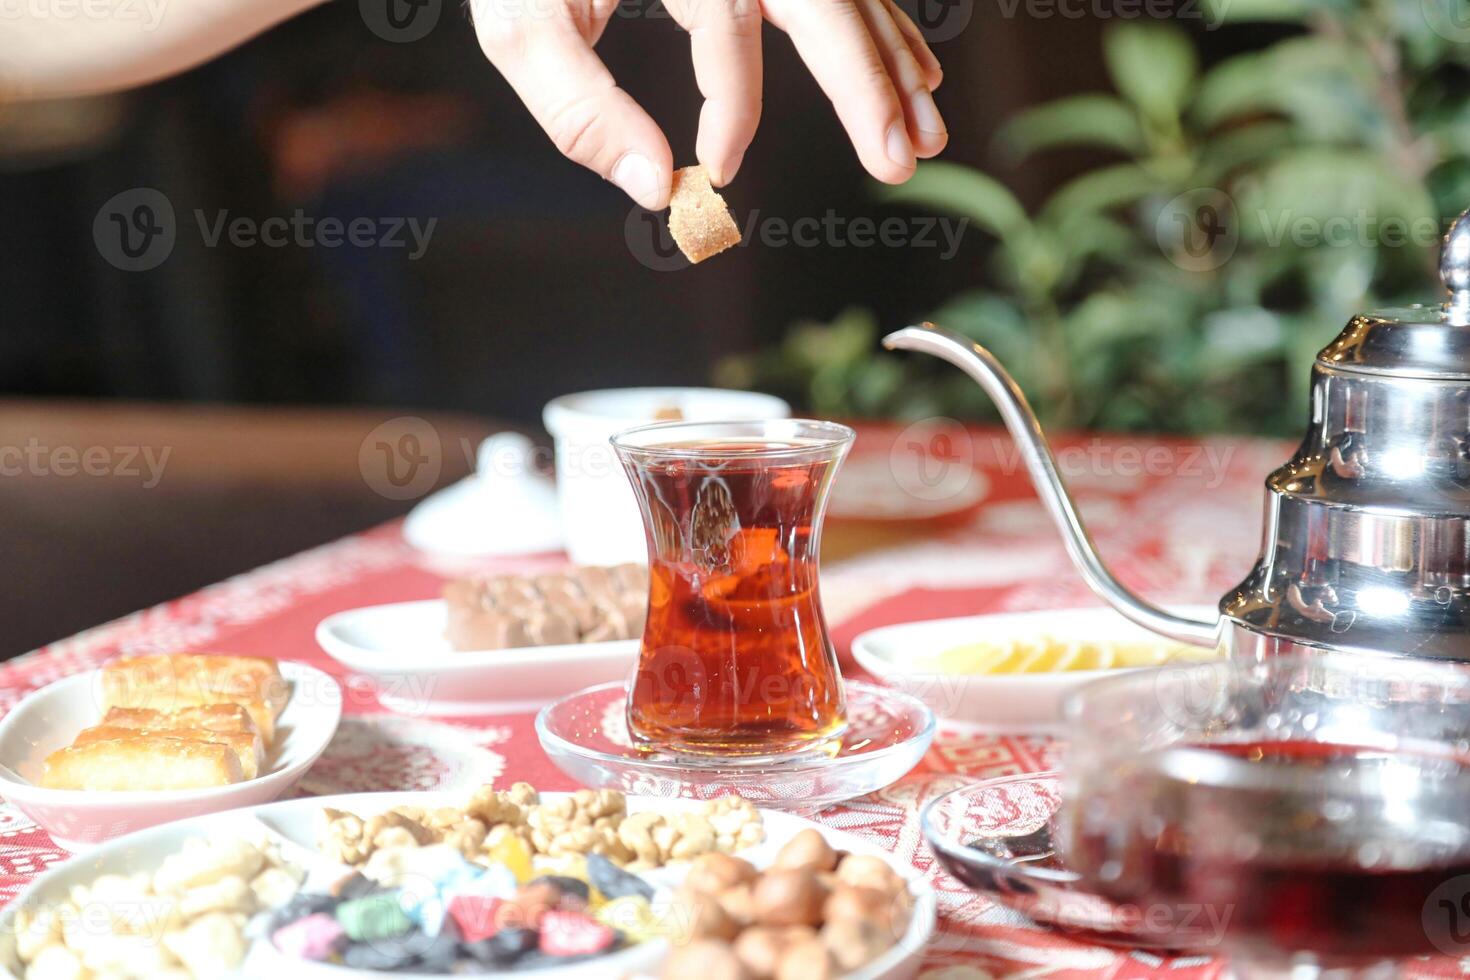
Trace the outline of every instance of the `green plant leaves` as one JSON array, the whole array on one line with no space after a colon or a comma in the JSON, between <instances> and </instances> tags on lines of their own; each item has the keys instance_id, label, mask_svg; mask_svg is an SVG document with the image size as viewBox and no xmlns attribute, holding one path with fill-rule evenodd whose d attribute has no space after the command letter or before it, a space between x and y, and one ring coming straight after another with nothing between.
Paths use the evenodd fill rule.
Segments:
<instances>
[{"instance_id":1,"label":"green plant leaves","mask_svg":"<svg viewBox=\"0 0 1470 980\"><path fill-rule=\"evenodd\" d=\"M944 162L925 162L920 165L915 175L906 184L880 189L880 197L892 203L933 208L968 217L978 226L1004 240L1010 240L1030 227L1030 220L1018 199L999 181L969 168Z\"/></svg>"},{"instance_id":2,"label":"green plant leaves","mask_svg":"<svg viewBox=\"0 0 1470 980\"><path fill-rule=\"evenodd\" d=\"M1233 119L1265 112L1288 116L1302 131L1318 141L1369 141L1381 138L1384 125L1381 106L1374 100L1374 72L1361 53L1342 39L1312 35L1285 40L1264 51L1237 56L1218 65L1205 75L1189 111L1194 123L1207 130Z\"/></svg>"},{"instance_id":3,"label":"green plant leaves","mask_svg":"<svg viewBox=\"0 0 1470 980\"><path fill-rule=\"evenodd\" d=\"M881 191L887 201L965 216L997 238L983 286L944 302L932 318L990 347L1009 367L1049 426L1299 432L1306 406L1311 358L1355 312L1433 294L1433 240L1441 219L1470 204L1470 46L1456 17L1465 0L1206 0L1207 24L1273 22L1284 28L1234 34L1236 40L1266 42L1199 72L1189 36L1159 20L1113 21L1104 37L1106 62L1118 94L1078 94L1023 111L1000 131L996 143L1019 159L1059 146L1086 146L1123 157L1064 182L1031 216L1007 188L984 174L948 163L923 163L910 185ZM727 362L725 377L791 392L820 412L907 418L928 414L991 418L990 404L967 378L938 363L876 352L877 323L851 310L830 324L799 324L783 346ZM1204 229L1205 204L1228 225Z\"/></svg>"},{"instance_id":4,"label":"green plant leaves","mask_svg":"<svg viewBox=\"0 0 1470 980\"><path fill-rule=\"evenodd\" d=\"M1186 104L1197 73L1197 61L1193 46L1183 31L1170 24L1146 21L1121 21L1112 25L1104 35L1104 53L1110 75L1117 90L1151 119L1165 122L1177 119Z\"/></svg>"},{"instance_id":5,"label":"green plant leaves","mask_svg":"<svg viewBox=\"0 0 1470 980\"><path fill-rule=\"evenodd\" d=\"M1116 97L1102 94L1085 94L1057 100L1022 112L1002 127L996 141L1014 159L1023 159L1040 150L1066 145L1095 146L1131 154L1142 152L1145 148L1144 135L1135 110Z\"/></svg>"}]
</instances>

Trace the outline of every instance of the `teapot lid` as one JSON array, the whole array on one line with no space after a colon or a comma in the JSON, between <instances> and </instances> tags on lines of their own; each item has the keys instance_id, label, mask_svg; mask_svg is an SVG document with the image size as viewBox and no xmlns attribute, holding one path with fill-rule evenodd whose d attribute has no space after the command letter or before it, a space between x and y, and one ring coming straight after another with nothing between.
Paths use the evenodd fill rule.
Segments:
<instances>
[{"instance_id":1,"label":"teapot lid","mask_svg":"<svg viewBox=\"0 0 1470 980\"><path fill-rule=\"evenodd\" d=\"M1318 355L1318 364L1341 371L1411 378L1462 380L1470 378L1470 210L1457 217L1443 240L1439 274L1449 296L1441 306L1416 305L1356 315L1341 335Z\"/></svg>"}]
</instances>

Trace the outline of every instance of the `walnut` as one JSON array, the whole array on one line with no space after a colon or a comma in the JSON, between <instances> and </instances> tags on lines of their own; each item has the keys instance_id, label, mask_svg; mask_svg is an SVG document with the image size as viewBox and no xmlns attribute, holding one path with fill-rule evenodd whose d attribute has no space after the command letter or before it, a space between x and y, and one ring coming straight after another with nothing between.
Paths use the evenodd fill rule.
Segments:
<instances>
[{"instance_id":1,"label":"walnut","mask_svg":"<svg viewBox=\"0 0 1470 980\"><path fill-rule=\"evenodd\" d=\"M653 829L664 824L664 816L651 811L644 811L629 815L620 825L618 831L620 843L633 855L632 861L640 870L661 866L664 858L652 833Z\"/></svg>"},{"instance_id":2,"label":"walnut","mask_svg":"<svg viewBox=\"0 0 1470 980\"><path fill-rule=\"evenodd\" d=\"M456 848L468 859L479 853L486 841L488 829L484 823L474 817L462 817L459 821L443 832L442 842Z\"/></svg>"},{"instance_id":3,"label":"walnut","mask_svg":"<svg viewBox=\"0 0 1470 980\"><path fill-rule=\"evenodd\" d=\"M532 837L531 829L526 825L500 824L489 828L482 844L482 851L487 853L498 849L499 842L506 836L514 836L519 838L525 846L528 853L534 854L536 849Z\"/></svg>"},{"instance_id":4,"label":"walnut","mask_svg":"<svg viewBox=\"0 0 1470 980\"><path fill-rule=\"evenodd\" d=\"M364 823L357 815L325 807L322 811L327 822L319 841L319 849L325 857L349 865L357 865L366 860L372 849L371 841L364 839Z\"/></svg>"},{"instance_id":5,"label":"walnut","mask_svg":"<svg viewBox=\"0 0 1470 980\"><path fill-rule=\"evenodd\" d=\"M475 792L463 810L463 815L475 818L489 827L501 824L521 825L526 822L526 807L519 800L525 798L526 794L522 792L512 796L516 792L516 788L527 784L516 784L511 793L497 791L488 785L483 786ZM536 791L530 790L533 796Z\"/></svg>"},{"instance_id":6,"label":"walnut","mask_svg":"<svg viewBox=\"0 0 1470 980\"><path fill-rule=\"evenodd\" d=\"M705 802L703 812L716 834L716 849L727 853L755 845L766 839L763 822L758 811L750 801L738 796L728 796Z\"/></svg>"},{"instance_id":7,"label":"walnut","mask_svg":"<svg viewBox=\"0 0 1470 980\"><path fill-rule=\"evenodd\" d=\"M422 823L394 811L389 811L369 818L364 824L363 837L371 842L373 849L395 846L421 846L437 842L440 835Z\"/></svg>"},{"instance_id":8,"label":"walnut","mask_svg":"<svg viewBox=\"0 0 1470 980\"><path fill-rule=\"evenodd\" d=\"M618 829L626 815L626 801L622 794L611 790L589 790L583 789L567 797L535 805L526 816L532 844L536 852L553 857L598 853L618 863L625 863L633 858L633 851L620 840Z\"/></svg>"},{"instance_id":9,"label":"walnut","mask_svg":"<svg viewBox=\"0 0 1470 980\"><path fill-rule=\"evenodd\" d=\"M525 810L540 803L539 792L527 782L516 782L505 795L513 802Z\"/></svg>"}]
</instances>

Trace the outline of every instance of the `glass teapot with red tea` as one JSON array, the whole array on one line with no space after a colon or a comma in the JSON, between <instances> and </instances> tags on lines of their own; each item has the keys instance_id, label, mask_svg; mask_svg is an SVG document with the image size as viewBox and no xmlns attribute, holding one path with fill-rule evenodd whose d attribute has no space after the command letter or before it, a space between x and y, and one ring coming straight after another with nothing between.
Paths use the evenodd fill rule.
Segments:
<instances>
[{"instance_id":1,"label":"glass teapot with red tea","mask_svg":"<svg viewBox=\"0 0 1470 980\"><path fill-rule=\"evenodd\" d=\"M701 755L760 756L815 750L834 743L846 725L843 685L822 612L817 585L817 560L823 515L833 479L855 436L851 428L831 423L796 420L670 423L639 427L614 436L612 443L630 478L644 519L650 562L649 612L627 708L628 729L635 741L657 749Z\"/></svg>"},{"instance_id":2,"label":"glass teapot with red tea","mask_svg":"<svg viewBox=\"0 0 1470 980\"><path fill-rule=\"evenodd\" d=\"M1219 602L1219 617L1206 621L1173 614L1142 599L1119 582L1101 561L1060 478L1056 461L1021 389L990 352L961 334L927 323L886 336L885 347L930 353L962 368L992 397L1017 443L1042 500L1065 538L1070 556L1094 592L1135 623L1178 641L1224 649L1247 662L1275 655L1323 650L1373 653L1470 662L1470 215L1467 211L1449 229L1442 252L1441 277L1449 295L1441 306L1417 306L1357 315L1338 338L1318 355L1312 370L1311 418L1305 439L1294 457L1267 478L1263 552L1250 575Z\"/></svg>"}]
</instances>

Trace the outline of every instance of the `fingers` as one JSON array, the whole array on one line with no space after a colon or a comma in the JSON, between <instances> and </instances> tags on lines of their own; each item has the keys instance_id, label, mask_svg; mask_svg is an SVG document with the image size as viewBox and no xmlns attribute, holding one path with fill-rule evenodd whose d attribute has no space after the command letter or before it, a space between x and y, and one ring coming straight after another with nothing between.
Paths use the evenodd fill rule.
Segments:
<instances>
[{"instance_id":1,"label":"fingers","mask_svg":"<svg viewBox=\"0 0 1470 980\"><path fill-rule=\"evenodd\" d=\"M791 37L793 44L834 107L866 170L880 181L900 184L912 175L916 167L915 149L908 131L904 109L890 77L889 70L859 6L867 0L765 0L766 16Z\"/></svg>"},{"instance_id":2,"label":"fingers","mask_svg":"<svg viewBox=\"0 0 1470 980\"><path fill-rule=\"evenodd\" d=\"M477 37L486 56L505 77L562 154L613 182L643 207L658 210L668 207L672 177L672 156L666 137L648 114L619 86L592 48L590 40L568 16L548 14L542 5L472 3Z\"/></svg>"},{"instance_id":3,"label":"fingers","mask_svg":"<svg viewBox=\"0 0 1470 980\"><path fill-rule=\"evenodd\" d=\"M942 66L918 27L907 13L893 0L887 0L887 6L890 14L904 36L912 53L923 71L927 86L931 92L938 89L943 80Z\"/></svg>"},{"instance_id":4,"label":"fingers","mask_svg":"<svg viewBox=\"0 0 1470 980\"><path fill-rule=\"evenodd\" d=\"M692 57L698 86L704 99L696 148L697 159L707 169L715 186L724 186L734 177L758 127L762 108L761 11L757 0L668 0L666 7L677 22L690 33Z\"/></svg>"},{"instance_id":5,"label":"fingers","mask_svg":"<svg viewBox=\"0 0 1470 980\"><path fill-rule=\"evenodd\" d=\"M903 103L906 127L916 155L922 158L933 157L942 151L948 140L947 129L930 91L924 72L899 26L890 12L891 0L862 0L860 9L873 36L890 77Z\"/></svg>"}]
</instances>

